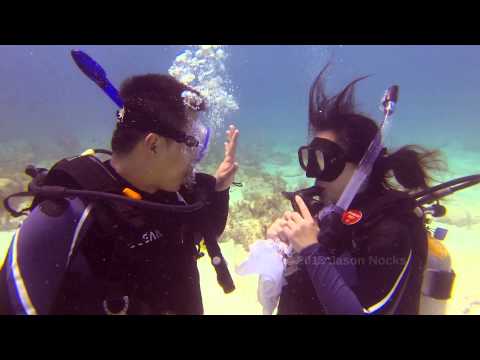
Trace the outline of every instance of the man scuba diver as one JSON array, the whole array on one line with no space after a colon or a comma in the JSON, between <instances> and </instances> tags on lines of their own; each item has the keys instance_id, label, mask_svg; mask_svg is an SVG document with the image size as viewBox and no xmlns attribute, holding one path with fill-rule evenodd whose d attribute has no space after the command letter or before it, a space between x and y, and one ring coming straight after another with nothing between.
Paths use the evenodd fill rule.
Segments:
<instances>
[{"instance_id":1,"label":"man scuba diver","mask_svg":"<svg viewBox=\"0 0 480 360\"><path fill-rule=\"evenodd\" d=\"M356 111L353 99L355 83L365 78L355 79L338 94L329 98L324 94L323 77L329 65L327 64L319 74L310 90L309 105L309 132L313 139L309 145L300 147L298 152L300 165L306 172L307 177L316 179L315 186L302 192L285 194L292 200L296 212L287 212L273 223L267 231L267 239L278 239L290 245L294 255L287 257L285 275L286 284L282 289L278 306L278 314L418 314L421 294L422 281L427 259L427 232L423 215L415 211L416 205L406 191L427 190L430 179L429 170L440 169L438 151L428 151L418 146L405 146L394 152L380 147L379 155L371 164L371 171L365 172L366 180L342 213L322 217L322 211L339 203L347 191L351 179L363 170L366 162L364 156L372 147L380 132L379 127L374 121ZM400 192L391 181L393 177L404 190ZM397 97L398 88L393 86L391 96Z\"/></svg>"},{"instance_id":2,"label":"man scuba diver","mask_svg":"<svg viewBox=\"0 0 480 360\"><path fill-rule=\"evenodd\" d=\"M148 74L130 77L122 85L119 93L113 97L111 83L97 82L122 107L117 113L117 123L111 141L112 151L110 160L102 162L90 151L76 157L58 162L49 170L30 167L26 171L34 178L28 192L15 195L35 195L30 214L16 233L0 276L0 314L204 314L196 260L201 256L197 247L203 238L225 294L236 289L216 239L224 230L228 214L229 190L238 167L235 156L239 131L232 125L227 132L228 140L225 144L225 158L213 176L195 172L194 167L206 153L210 133L200 121L206 109L206 101L198 92L167 75ZM23 214L6 207L15 215Z\"/></svg>"}]
</instances>

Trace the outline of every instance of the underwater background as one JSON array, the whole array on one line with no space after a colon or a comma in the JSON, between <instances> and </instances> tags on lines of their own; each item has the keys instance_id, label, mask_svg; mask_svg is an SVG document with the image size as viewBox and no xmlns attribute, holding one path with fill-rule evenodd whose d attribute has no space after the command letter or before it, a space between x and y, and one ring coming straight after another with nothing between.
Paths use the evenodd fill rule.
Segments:
<instances>
[{"instance_id":1,"label":"underwater background","mask_svg":"<svg viewBox=\"0 0 480 360\"><path fill-rule=\"evenodd\" d=\"M448 165L448 170L435 176L438 182L480 172L480 122L478 116L480 97L480 46L269 46L265 45L245 46L116 46L64 45L58 46L0 46L0 201L9 194L25 190L29 178L23 173L28 164L49 167L62 158L76 155L91 147L108 148L114 125L116 107L99 88L79 71L69 54L72 49L83 50L104 67L112 83L118 87L127 76L145 73L169 73L209 93L214 109L208 120L215 131L214 143L200 169L212 174L222 159L225 131L230 123L241 129L237 154L240 168L235 179L244 186L230 188L230 214L226 230L219 241L238 289L227 296L216 282L215 273L206 256L199 261L205 314L262 314L262 309L257 300L257 276L235 276L235 267L247 257L248 245L263 237L265 228L291 206L279 192L303 188L312 185L298 165L297 148L307 143L307 108L309 87L320 70L330 59L333 64L328 74L327 93L331 95L356 77L372 75L356 85L356 99L361 110L379 122L383 119L378 107L384 90L395 83L400 86L399 103L385 139L391 149L407 144L416 144L441 150ZM451 255L453 267L457 275L452 297L447 304L447 314L480 314L480 186L474 186L442 200L448 214L434 223L449 230L444 243ZM2 263L14 231L23 220L10 217L2 205L0 209L0 264Z\"/></svg>"}]
</instances>

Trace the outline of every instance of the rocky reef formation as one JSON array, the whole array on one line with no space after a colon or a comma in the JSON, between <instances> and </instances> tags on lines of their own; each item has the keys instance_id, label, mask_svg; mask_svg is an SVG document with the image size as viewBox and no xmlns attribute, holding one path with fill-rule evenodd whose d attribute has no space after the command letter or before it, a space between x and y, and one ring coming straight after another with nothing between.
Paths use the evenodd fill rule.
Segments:
<instances>
[{"instance_id":1,"label":"rocky reef formation","mask_svg":"<svg viewBox=\"0 0 480 360\"><path fill-rule=\"evenodd\" d=\"M6 210L3 205L4 200L7 196L20 191L25 191L27 186L28 181L28 177L21 174L11 174L9 178L0 178L0 231L12 230L17 228L23 219L23 217L17 218L12 217ZM22 198L20 199L14 199L10 202L16 209L20 208L22 209L28 206L31 202L31 198Z\"/></svg>"},{"instance_id":2,"label":"rocky reef formation","mask_svg":"<svg viewBox=\"0 0 480 360\"><path fill-rule=\"evenodd\" d=\"M243 185L242 191L243 199L232 205L231 206L227 226L223 235L221 241L234 241L235 244L241 244L247 251L250 244L257 240L265 238L266 231L271 224L286 211L291 209L290 203L280 193L286 189L286 184L284 180L277 176L273 176L260 170L246 171L247 175L242 181Z\"/></svg>"},{"instance_id":3,"label":"rocky reef formation","mask_svg":"<svg viewBox=\"0 0 480 360\"><path fill-rule=\"evenodd\" d=\"M64 130L62 134L58 134L48 141L37 139L37 142L30 142L20 139L14 139L0 142L0 231L5 230L11 230L17 228L23 217L19 218L14 218L8 213L4 207L3 202L7 196L17 192L26 191L29 182L31 178L25 174L25 168L29 165L34 165L40 167L50 168L54 163L62 158L73 156L78 154L83 150L76 135L70 135ZM22 209L28 206L31 202L32 198L25 197L14 199L10 203L17 209Z\"/></svg>"},{"instance_id":4,"label":"rocky reef formation","mask_svg":"<svg viewBox=\"0 0 480 360\"><path fill-rule=\"evenodd\" d=\"M0 154L0 231L16 229L23 218L12 218L3 205L4 199L9 195L16 192L25 191L30 178L24 172L26 165L34 163L37 159L34 146L25 141L17 140L2 142ZM16 207L25 207L32 198L23 198L10 202Z\"/></svg>"}]
</instances>

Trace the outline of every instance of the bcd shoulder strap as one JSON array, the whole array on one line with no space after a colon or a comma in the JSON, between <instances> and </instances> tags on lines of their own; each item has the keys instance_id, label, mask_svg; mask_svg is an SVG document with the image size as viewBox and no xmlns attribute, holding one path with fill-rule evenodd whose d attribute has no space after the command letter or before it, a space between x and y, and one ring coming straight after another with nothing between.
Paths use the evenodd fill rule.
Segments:
<instances>
[{"instance_id":1,"label":"bcd shoulder strap","mask_svg":"<svg viewBox=\"0 0 480 360\"><path fill-rule=\"evenodd\" d=\"M386 194L371 202L364 208L364 217L363 226L369 228L375 225L382 219L386 217L391 217L409 215L416 216L413 211L416 207L415 200L408 195L400 191L390 190Z\"/></svg>"},{"instance_id":2,"label":"bcd shoulder strap","mask_svg":"<svg viewBox=\"0 0 480 360\"><path fill-rule=\"evenodd\" d=\"M73 179L82 189L94 191L112 192L117 193L121 191L121 189L117 180L104 165L99 159L94 156L89 155L85 155L69 159L64 159L55 164L47 177L47 182L55 181L55 177L62 173L67 175Z\"/></svg>"}]
</instances>

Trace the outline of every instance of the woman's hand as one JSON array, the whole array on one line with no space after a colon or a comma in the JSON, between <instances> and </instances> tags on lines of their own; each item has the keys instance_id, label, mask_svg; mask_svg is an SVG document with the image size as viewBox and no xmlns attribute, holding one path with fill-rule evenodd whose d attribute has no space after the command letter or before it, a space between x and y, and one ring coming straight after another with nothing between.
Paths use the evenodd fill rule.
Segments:
<instances>
[{"instance_id":1,"label":"woman's hand","mask_svg":"<svg viewBox=\"0 0 480 360\"><path fill-rule=\"evenodd\" d=\"M266 236L267 239L276 240L280 240L288 244L288 239L283 231L285 224L286 226L286 221L284 217L281 217L274 221L274 223L267 229Z\"/></svg>"},{"instance_id":2,"label":"woman's hand","mask_svg":"<svg viewBox=\"0 0 480 360\"><path fill-rule=\"evenodd\" d=\"M229 129L227 131L227 142L225 142L225 157L223 161L219 166L215 173L216 182L215 191L223 191L229 188L233 182L234 178L239 166L236 161L236 152L237 140L239 135L239 131L234 125L230 125Z\"/></svg>"},{"instance_id":3,"label":"woman's hand","mask_svg":"<svg viewBox=\"0 0 480 360\"><path fill-rule=\"evenodd\" d=\"M291 245L296 252L299 253L304 249L309 246L317 243L317 238L320 230L315 219L311 216L310 212L301 197L297 196L295 198L301 213L293 212L286 212L283 217L275 222L269 230L271 230L271 234L275 235L281 240Z\"/></svg>"}]
</instances>

